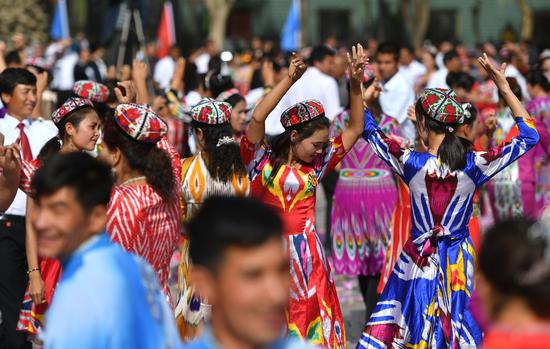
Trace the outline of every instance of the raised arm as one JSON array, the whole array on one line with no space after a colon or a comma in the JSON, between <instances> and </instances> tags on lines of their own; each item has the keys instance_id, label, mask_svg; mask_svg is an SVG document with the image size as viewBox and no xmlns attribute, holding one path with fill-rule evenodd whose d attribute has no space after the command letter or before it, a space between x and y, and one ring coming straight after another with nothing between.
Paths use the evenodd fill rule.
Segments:
<instances>
[{"instance_id":1,"label":"raised arm","mask_svg":"<svg viewBox=\"0 0 550 349\"><path fill-rule=\"evenodd\" d=\"M265 96L255 109L247 131L247 137L250 143L255 144L262 140L265 134L265 122L268 116L295 82L303 75L307 67L305 63L299 58L294 55L290 63L288 75L273 88L272 91Z\"/></svg>"},{"instance_id":2,"label":"raised arm","mask_svg":"<svg viewBox=\"0 0 550 349\"><path fill-rule=\"evenodd\" d=\"M510 107L520 133L509 142L485 152L476 153L475 163L478 170L475 175L476 183L479 186L486 182L493 176L523 155L537 144L539 140L539 136L534 123L523 105L513 93L505 77L506 64L502 64L499 68L494 67L489 61L486 54L479 58L479 63L488 73L497 86L506 103Z\"/></svg>"},{"instance_id":3,"label":"raised arm","mask_svg":"<svg viewBox=\"0 0 550 349\"><path fill-rule=\"evenodd\" d=\"M136 98L136 102L140 104L148 104L150 103L148 91L147 84L148 67L146 63L138 61L139 60L134 60L132 64L132 79L135 85L136 90L137 94Z\"/></svg>"},{"instance_id":4,"label":"raised arm","mask_svg":"<svg viewBox=\"0 0 550 349\"><path fill-rule=\"evenodd\" d=\"M365 66L368 62L361 44L358 44L352 47L352 51L351 56L348 52L348 63L350 74L350 99L351 105L349 125L342 134L342 142L346 151L349 151L353 146L363 131L364 123L362 92L361 88Z\"/></svg>"}]
</instances>

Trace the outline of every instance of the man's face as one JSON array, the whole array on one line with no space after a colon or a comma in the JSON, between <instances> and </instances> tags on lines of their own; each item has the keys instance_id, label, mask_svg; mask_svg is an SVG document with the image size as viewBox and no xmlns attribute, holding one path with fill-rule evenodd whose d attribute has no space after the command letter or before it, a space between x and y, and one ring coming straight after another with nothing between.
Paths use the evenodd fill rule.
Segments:
<instances>
[{"instance_id":1,"label":"man's face","mask_svg":"<svg viewBox=\"0 0 550 349\"><path fill-rule=\"evenodd\" d=\"M65 187L51 195L42 197L35 202L35 209L31 211L27 218L31 220L31 223L36 232L38 240L38 254L43 257L52 258L63 258L72 254L79 246L93 235L98 233L103 230L106 220L106 207L102 206L98 206L94 208L88 213L85 212L80 204L77 200L73 189Z\"/></svg>"},{"instance_id":2,"label":"man's face","mask_svg":"<svg viewBox=\"0 0 550 349\"><path fill-rule=\"evenodd\" d=\"M398 62L394 54L390 53L378 53L376 57L377 64L378 70L380 76L383 81L387 81L397 73L398 69Z\"/></svg>"},{"instance_id":3,"label":"man's face","mask_svg":"<svg viewBox=\"0 0 550 349\"><path fill-rule=\"evenodd\" d=\"M334 56L327 55L322 61L315 62L315 67L325 74L330 75L332 76L334 68L335 60Z\"/></svg>"},{"instance_id":4,"label":"man's face","mask_svg":"<svg viewBox=\"0 0 550 349\"><path fill-rule=\"evenodd\" d=\"M17 84L13 91L11 95L6 94L2 94L2 98L4 102L8 105L9 112L20 116L25 117L29 116L32 112L36 104L36 86L30 85Z\"/></svg>"},{"instance_id":5,"label":"man's face","mask_svg":"<svg viewBox=\"0 0 550 349\"><path fill-rule=\"evenodd\" d=\"M288 260L285 255L281 238L273 238L260 246L251 248L231 247L225 251L218 271L215 276L208 272L207 282L199 286L201 294L205 295L209 302L213 306L212 323L214 331L226 331L225 335L229 335L252 346L261 347L274 342L279 338L286 323L285 318L285 310L288 302L290 277ZM198 272L206 273L204 270Z\"/></svg>"},{"instance_id":6,"label":"man's face","mask_svg":"<svg viewBox=\"0 0 550 349\"><path fill-rule=\"evenodd\" d=\"M410 65L413 60L413 55L409 50L405 48L401 48L400 53L400 64L405 65Z\"/></svg>"},{"instance_id":7,"label":"man's face","mask_svg":"<svg viewBox=\"0 0 550 349\"><path fill-rule=\"evenodd\" d=\"M446 63L447 70L450 72L457 72L461 71L461 65L462 67L461 61L459 57L454 57L456 58L453 58Z\"/></svg>"}]
</instances>

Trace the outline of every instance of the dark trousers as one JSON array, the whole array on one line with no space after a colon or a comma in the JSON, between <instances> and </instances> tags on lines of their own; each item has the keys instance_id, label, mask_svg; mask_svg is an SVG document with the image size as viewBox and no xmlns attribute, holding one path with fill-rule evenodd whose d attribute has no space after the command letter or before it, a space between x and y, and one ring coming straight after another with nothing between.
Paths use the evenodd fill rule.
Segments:
<instances>
[{"instance_id":1,"label":"dark trousers","mask_svg":"<svg viewBox=\"0 0 550 349\"><path fill-rule=\"evenodd\" d=\"M0 337L0 349L31 348L31 344L27 340L27 332L16 331L16 328L25 291L28 283L26 254L25 249L25 217L19 216L5 215L0 220L0 310L1 314Z\"/></svg>"},{"instance_id":2,"label":"dark trousers","mask_svg":"<svg viewBox=\"0 0 550 349\"><path fill-rule=\"evenodd\" d=\"M366 307L366 321L368 321L377 303L379 296L377 292L378 283L379 283L381 275L377 274L373 276L358 275L358 278L360 290Z\"/></svg>"}]
</instances>

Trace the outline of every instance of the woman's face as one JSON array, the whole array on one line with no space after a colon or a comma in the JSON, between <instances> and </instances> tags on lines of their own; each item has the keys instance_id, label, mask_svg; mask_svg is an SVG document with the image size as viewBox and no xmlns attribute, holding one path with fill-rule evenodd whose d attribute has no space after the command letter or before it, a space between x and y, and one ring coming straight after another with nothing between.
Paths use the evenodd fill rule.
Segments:
<instances>
[{"instance_id":1,"label":"woman's face","mask_svg":"<svg viewBox=\"0 0 550 349\"><path fill-rule=\"evenodd\" d=\"M240 100L232 109L232 112L230 121L233 132L235 134L241 133L245 129L246 125L246 103L244 100Z\"/></svg>"},{"instance_id":2,"label":"woman's face","mask_svg":"<svg viewBox=\"0 0 550 349\"><path fill-rule=\"evenodd\" d=\"M66 129L67 134L70 138L70 140L75 147L80 150L90 151L94 150L96 144L98 140L100 135L100 131L101 123L98 115L95 110L91 110L85 114L85 118L79 123L77 127L69 127L73 125L66 125L72 130Z\"/></svg>"},{"instance_id":3,"label":"woman's face","mask_svg":"<svg viewBox=\"0 0 550 349\"><path fill-rule=\"evenodd\" d=\"M329 128L322 128L315 131L311 136L304 139L300 141L297 141L298 137L298 131L292 131L291 136L291 148L294 159L298 160L305 163L311 163L318 155L322 154L325 149L330 145L329 136Z\"/></svg>"}]
</instances>

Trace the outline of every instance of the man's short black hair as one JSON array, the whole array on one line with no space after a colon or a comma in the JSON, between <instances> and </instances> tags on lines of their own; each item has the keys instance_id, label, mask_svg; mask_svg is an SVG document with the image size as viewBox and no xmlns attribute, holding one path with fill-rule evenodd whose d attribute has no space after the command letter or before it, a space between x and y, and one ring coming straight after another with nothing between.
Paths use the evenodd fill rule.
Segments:
<instances>
[{"instance_id":1,"label":"man's short black hair","mask_svg":"<svg viewBox=\"0 0 550 349\"><path fill-rule=\"evenodd\" d=\"M325 45L322 45L315 47L312 51L309 59L310 65L314 65L315 62L322 62L325 58L329 56L333 57L337 54L336 53L333 49L330 48Z\"/></svg>"},{"instance_id":2,"label":"man's short black hair","mask_svg":"<svg viewBox=\"0 0 550 349\"><path fill-rule=\"evenodd\" d=\"M0 75L0 95L4 93L12 95L15 88L18 84L27 85L36 85L36 78L34 74L25 69L21 68L6 68Z\"/></svg>"},{"instance_id":3,"label":"man's short black hair","mask_svg":"<svg viewBox=\"0 0 550 349\"><path fill-rule=\"evenodd\" d=\"M451 60L459 57L458 52L454 49L451 50L444 54L443 58L443 62L446 63Z\"/></svg>"},{"instance_id":4,"label":"man's short black hair","mask_svg":"<svg viewBox=\"0 0 550 349\"><path fill-rule=\"evenodd\" d=\"M51 195L64 188L74 189L77 200L85 212L89 212L96 206L107 206L110 200L112 190L114 181L111 169L108 165L99 161L88 154L80 152L67 153L69 154L56 155L51 158L38 169L33 176L31 185L34 198L37 200L44 196Z\"/></svg>"},{"instance_id":5,"label":"man's short black hair","mask_svg":"<svg viewBox=\"0 0 550 349\"><path fill-rule=\"evenodd\" d=\"M475 82L475 78L469 74L465 72L449 72L446 78L447 85L454 89L458 88L462 88L468 91L471 90Z\"/></svg>"},{"instance_id":6,"label":"man's short black hair","mask_svg":"<svg viewBox=\"0 0 550 349\"><path fill-rule=\"evenodd\" d=\"M23 64L22 63L21 57L17 51L13 50L7 53L5 57L5 64L8 66L14 64L19 65Z\"/></svg>"},{"instance_id":7,"label":"man's short black hair","mask_svg":"<svg viewBox=\"0 0 550 349\"><path fill-rule=\"evenodd\" d=\"M409 44L406 44L401 47L401 48L407 50L410 54L414 55L414 50L413 46Z\"/></svg>"},{"instance_id":8,"label":"man's short black hair","mask_svg":"<svg viewBox=\"0 0 550 349\"><path fill-rule=\"evenodd\" d=\"M202 266L215 273L223 257L225 251L230 247L238 247L251 248L259 246L274 238L282 238L282 222L278 214L260 202L249 198L227 197L212 197L206 200L199 211L187 226L190 239L189 251L191 259L195 265Z\"/></svg>"},{"instance_id":9,"label":"man's short black hair","mask_svg":"<svg viewBox=\"0 0 550 349\"><path fill-rule=\"evenodd\" d=\"M384 42L379 45L378 49L377 54L393 54L395 59L395 60L399 60L400 52L400 47L396 43L390 42Z\"/></svg>"}]
</instances>

